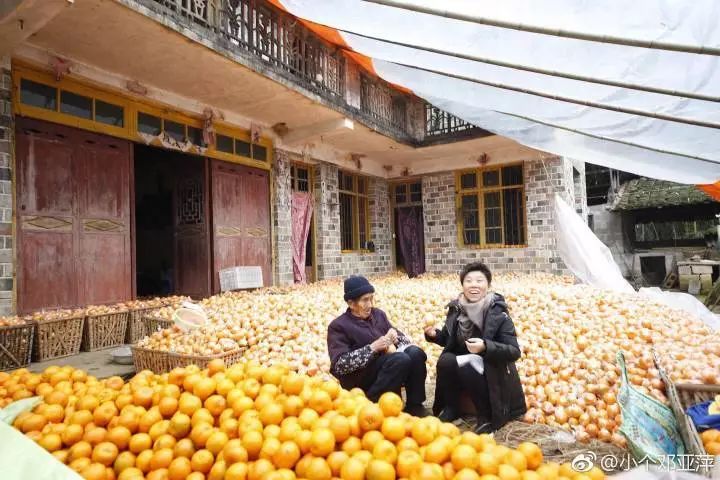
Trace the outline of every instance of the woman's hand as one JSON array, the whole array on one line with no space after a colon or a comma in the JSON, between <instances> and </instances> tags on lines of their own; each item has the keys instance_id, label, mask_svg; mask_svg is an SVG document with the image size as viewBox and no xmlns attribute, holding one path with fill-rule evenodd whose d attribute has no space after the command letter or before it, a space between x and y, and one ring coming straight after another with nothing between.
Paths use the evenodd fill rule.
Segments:
<instances>
[{"instance_id":1,"label":"woman's hand","mask_svg":"<svg viewBox=\"0 0 720 480\"><path fill-rule=\"evenodd\" d=\"M391 344L386 336L380 337L370 344L372 351L377 353L386 351Z\"/></svg>"},{"instance_id":2,"label":"woman's hand","mask_svg":"<svg viewBox=\"0 0 720 480\"><path fill-rule=\"evenodd\" d=\"M397 342L398 338L398 336L397 331L393 328L391 328L386 334L385 336L392 345L393 345Z\"/></svg>"},{"instance_id":3,"label":"woman's hand","mask_svg":"<svg viewBox=\"0 0 720 480\"><path fill-rule=\"evenodd\" d=\"M485 342L481 339L473 338L469 339L465 342L467 348L470 353L478 354L483 352L485 349Z\"/></svg>"},{"instance_id":4,"label":"woman's hand","mask_svg":"<svg viewBox=\"0 0 720 480\"><path fill-rule=\"evenodd\" d=\"M426 326L424 330L424 334L429 338L435 338L437 335L437 331L435 327L433 326Z\"/></svg>"}]
</instances>

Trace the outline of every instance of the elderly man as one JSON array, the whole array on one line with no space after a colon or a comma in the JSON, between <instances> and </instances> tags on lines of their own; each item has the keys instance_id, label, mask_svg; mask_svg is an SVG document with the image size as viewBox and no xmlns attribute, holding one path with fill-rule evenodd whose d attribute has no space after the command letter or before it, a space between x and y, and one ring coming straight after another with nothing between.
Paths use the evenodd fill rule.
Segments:
<instances>
[{"instance_id":1,"label":"elderly man","mask_svg":"<svg viewBox=\"0 0 720 480\"><path fill-rule=\"evenodd\" d=\"M393 327L382 310L373 307L375 289L363 276L351 276L344 281L344 298L348 305L347 311L329 324L327 340L332 373L345 389L361 388L370 400L377 401L384 392L400 393L401 387L406 388L406 399L405 412L416 416L425 416L426 412L422 404L425 398L426 362L427 357L423 350L412 344L411 340Z\"/></svg>"}]
</instances>

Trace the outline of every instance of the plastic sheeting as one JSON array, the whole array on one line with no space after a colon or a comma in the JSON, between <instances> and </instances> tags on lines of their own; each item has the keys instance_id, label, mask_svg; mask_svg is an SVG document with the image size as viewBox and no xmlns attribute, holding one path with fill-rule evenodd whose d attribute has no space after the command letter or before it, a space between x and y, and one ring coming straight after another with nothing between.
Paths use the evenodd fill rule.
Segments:
<instances>
[{"instance_id":1,"label":"plastic sheeting","mask_svg":"<svg viewBox=\"0 0 720 480\"><path fill-rule=\"evenodd\" d=\"M306 274L305 270L306 258L306 244L310 230L313 208L311 193L303 192L292 192L292 210L291 217L292 223L291 240L293 263L293 274L295 283L306 283Z\"/></svg>"},{"instance_id":2,"label":"plastic sheeting","mask_svg":"<svg viewBox=\"0 0 720 480\"><path fill-rule=\"evenodd\" d=\"M558 251L560 256L568 268L581 282L598 288L626 293L635 293L633 287L625 280L610 251L597 237L560 195L556 193L554 205L555 231ZM662 303L671 308L685 311L703 321L707 326L716 331L720 331L720 319L706 308L701 302L691 295L679 292L666 292L656 288L641 288L637 293L642 297Z\"/></svg>"},{"instance_id":3,"label":"plastic sheeting","mask_svg":"<svg viewBox=\"0 0 720 480\"><path fill-rule=\"evenodd\" d=\"M562 155L643 175L686 183L709 184L720 180L720 129L688 124L635 113L660 114L673 118L719 123L720 113L716 102L682 97L694 93L720 98L720 57L567 38L468 22L355 0L339 0L330 4L321 0L278 0L292 14L339 30L344 43L357 52L372 58L375 71L387 81L408 88L429 102L469 122L532 147ZM720 4L711 1L643 2L630 5L615 1L602 7L579 0L558 0L538 3L527 0L488 3L457 0L442 3L443 10L479 16L492 20L601 35L630 37L638 40L681 43L693 47L717 47L720 43L720 26L713 20L720 11ZM623 83L625 88L523 70L523 67ZM556 97L628 109L625 113L570 102ZM636 85L679 92L679 96L628 88ZM400 3L439 8L437 3L426 0ZM448 73L493 84L486 85L451 77ZM520 90L530 90L546 96L538 96ZM415 47L434 49L432 53ZM402 42L404 47L387 42ZM457 58L454 54L474 57Z\"/></svg>"}]
</instances>

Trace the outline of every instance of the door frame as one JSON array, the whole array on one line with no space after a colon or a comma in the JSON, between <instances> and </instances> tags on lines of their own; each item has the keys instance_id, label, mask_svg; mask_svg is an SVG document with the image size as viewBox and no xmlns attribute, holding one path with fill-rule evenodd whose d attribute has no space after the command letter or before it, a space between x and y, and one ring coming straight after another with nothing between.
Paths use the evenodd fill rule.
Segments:
<instances>
[{"instance_id":1,"label":"door frame","mask_svg":"<svg viewBox=\"0 0 720 480\"><path fill-rule=\"evenodd\" d=\"M397 208L418 206L424 211L422 185L422 179L418 176L417 178L405 179L397 181L393 181L389 182L388 191L391 215L391 239L392 261L392 266L394 271L400 271L397 262L397 257L398 253L396 248L397 234L396 230ZM421 197L420 201L413 202L409 201L398 204L396 200L396 187L404 184L406 198L409 198L410 192L410 185L419 183L421 187L420 193ZM423 223L423 241L424 239L424 225Z\"/></svg>"},{"instance_id":2,"label":"door frame","mask_svg":"<svg viewBox=\"0 0 720 480\"><path fill-rule=\"evenodd\" d=\"M291 161L290 164L291 168L299 167L308 170L308 193L310 193L313 207L313 211L311 220L310 231L311 244L312 272L313 277L312 281L313 283L319 281L318 277L317 252L317 231L316 233L317 224L316 220L317 216L317 212L316 207L318 202L316 202L314 185L315 177L315 165L299 161ZM293 183L292 170L290 173L291 186L290 190L292 198L292 192L296 191ZM291 216L292 214L292 207L291 209Z\"/></svg>"}]
</instances>

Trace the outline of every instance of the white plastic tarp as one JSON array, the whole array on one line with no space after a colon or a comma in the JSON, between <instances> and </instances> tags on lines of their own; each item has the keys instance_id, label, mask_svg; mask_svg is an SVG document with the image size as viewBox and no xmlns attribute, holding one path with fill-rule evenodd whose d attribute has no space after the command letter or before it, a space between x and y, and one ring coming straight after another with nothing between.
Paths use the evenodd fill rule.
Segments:
<instances>
[{"instance_id":1,"label":"white plastic tarp","mask_svg":"<svg viewBox=\"0 0 720 480\"><path fill-rule=\"evenodd\" d=\"M720 121L720 56L654 49L529 32L455 19L357 0L279 0L294 15L337 29L350 48L371 58L379 76L410 89L433 104L469 122L532 147L614 168L622 161L625 170L647 176L688 183L715 183L720 177L720 131L713 126ZM648 0L630 4L616 0L600 6L580 0L481 2L458 0L441 3L417 0L394 3L421 6L534 27L573 30L585 34L628 37L633 40L686 44L688 48L720 46L720 28L715 20L720 10L719 2L690 0L660 3ZM703 121L712 126L691 125L673 119ZM637 86L662 89L664 93L641 91ZM571 79L549 74L555 72L577 76ZM712 100L685 98L697 94L707 96ZM673 176L683 170L691 170L693 175ZM601 82L618 82L624 86L605 85ZM595 102L595 106L580 105L575 102ZM657 113L667 118L652 118ZM627 111L612 111L616 107Z\"/></svg>"},{"instance_id":2,"label":"white plastic tarp","mask_svg":"<svg viewBox=\"0 0 720 480\"><path fill-rule=\"evenodd\" d=\"M583 283L602 289L634 294L634 289L622 275L609 250L597 237L560 195L556 193L554 205L555 231L559 255L570 271ZM715 331L720 331L720 319L706 308L701 302L691 295L679 292L666 292L656 288L641 288L638 293L642 297L657 301L675 309L682 310L698 318Z\"/></svg>"}]
</instances>

